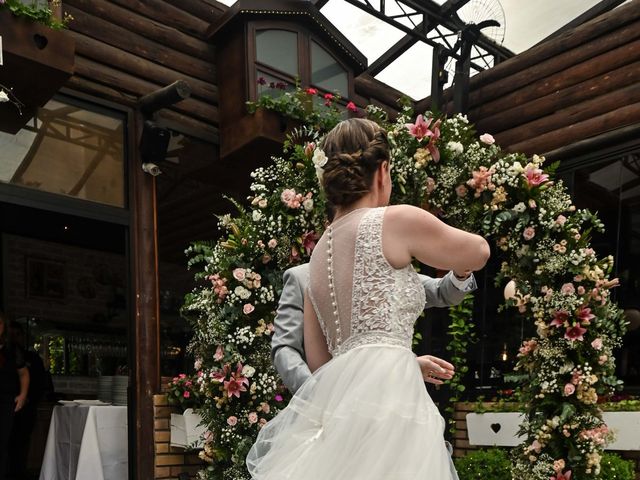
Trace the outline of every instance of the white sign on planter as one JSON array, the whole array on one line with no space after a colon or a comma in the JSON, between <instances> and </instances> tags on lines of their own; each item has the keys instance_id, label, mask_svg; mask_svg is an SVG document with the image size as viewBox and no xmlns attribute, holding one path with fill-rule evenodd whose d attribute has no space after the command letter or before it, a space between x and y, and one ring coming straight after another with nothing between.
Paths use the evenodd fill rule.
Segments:
<instances>
[{"instance_id":1,"label":"white sign on planter","mask_svg":"<svg viewBox=\"0 0 640 480\"><path fill-rule=\"evenodd\" d=\"M206 430L206 426L201 424L203 419L199 413L194 413L192 409L186 409L182 415L178 414L171 414L171 437L170 442L171 446L187 448L187 447L202 448L203 444L203 436Z\"/></svg>"},{"instance_id":2,"label":"white sign on planter","mask_svg":"<svg viewBox=\"0 0 640 480\"><path fill-rule=\"evenodd\" d=\"M470 445L489 446L502 446L511 447L519 445L525 438L516 436L520 425L525 415L518 412L488 412L486 413L468 413L466 417L469 440ZM603 419L607 425L615 433L615 441L607 446L607 450L640 450L640 412L603 412Z\"/></svg>"},{"instance_id":3,"label":"white sign on planter","mask_svg":"<svg viewBox=\"0 0 640 480\"><path fill-rule=\"evenodd\" d=\"M517 412L489 412L481 414L471 413L467 414L466 417L470 445L503 446L507 446L511 447L520 444L524 437L518 437L517 434L520 424L524 418L524 414Z\"/></svg>"}]
</instances>

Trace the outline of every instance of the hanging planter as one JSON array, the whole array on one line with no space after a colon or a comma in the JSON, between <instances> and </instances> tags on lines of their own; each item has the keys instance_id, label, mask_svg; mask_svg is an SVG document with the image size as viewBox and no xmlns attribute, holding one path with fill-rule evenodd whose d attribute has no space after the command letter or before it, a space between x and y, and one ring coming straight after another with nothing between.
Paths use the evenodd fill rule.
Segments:
<instances>
[{"instance_id":1,"label":"hanging planter","mask_svg":"<svg viewBox=\"0 0 640 480\"><path fill-rule=\"evenodd\" d=\"M0 67L0 87L10 100L0 103L0 130L13 134L19 131L35 113L37 108L43 105L63 86L74 70L75 40L65 32L52 29L47 26L13 14L8 10L0 10L0 35L2 39L2 63Z\"/></svg>"}]
</instances>

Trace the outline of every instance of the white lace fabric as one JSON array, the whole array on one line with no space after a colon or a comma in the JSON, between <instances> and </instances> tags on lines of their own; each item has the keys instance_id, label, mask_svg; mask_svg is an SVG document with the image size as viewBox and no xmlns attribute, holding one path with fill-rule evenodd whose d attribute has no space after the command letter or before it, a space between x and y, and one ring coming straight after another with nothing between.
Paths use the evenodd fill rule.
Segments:
<instances>
[{"instance_id":1,"label":"white lace fabric","mask_svg":"<svg viewBox=\"0 0 640 480\"><path fill-rule=\"evenodd\" d=\"M357 209L337 220L327 229L314 250L310 264L310 296L331 353L334 357L362 345L387 345L411 348L414 324L425 305L425 291L412 265L397 270L390 265L383 253L382 240L385 208Z\"/></svg>"}]
</instances>

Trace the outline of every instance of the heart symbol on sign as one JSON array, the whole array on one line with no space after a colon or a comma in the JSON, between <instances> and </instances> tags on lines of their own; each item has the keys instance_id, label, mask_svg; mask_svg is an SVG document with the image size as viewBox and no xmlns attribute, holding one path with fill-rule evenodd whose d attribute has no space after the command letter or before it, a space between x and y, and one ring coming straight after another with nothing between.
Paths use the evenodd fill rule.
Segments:
<instances>
[{"instance_id":1,"label":"heart symbol on sign","mask_svg":"<svg viewBox=\"0 0 640 480\"><path fill-rule=\"evenodd\" d=\"M502 426L498 423L494 423L490 425L490 428L495 432L493 433L498 433L500 431L501 427Z\"/></svg>"}]
</instances>

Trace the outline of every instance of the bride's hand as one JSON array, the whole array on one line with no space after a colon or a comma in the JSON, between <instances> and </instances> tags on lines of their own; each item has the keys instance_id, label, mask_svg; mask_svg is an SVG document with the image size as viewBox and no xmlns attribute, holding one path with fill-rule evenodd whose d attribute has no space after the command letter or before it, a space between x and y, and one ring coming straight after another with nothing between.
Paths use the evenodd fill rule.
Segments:
<instances>
[{"instance_id":1,"label":"bride's hand","mask_svg":"<svg viewBox=\"0 0 640 480\"><path fill-rule=\"evenodd\" d=\"M455 373L455 368L453 365L446 361L437 357L429 355L418 356L417 358L423 377L424 381L432 384L439 385L445 383L441 380L448 380L452 378Z\"/></svg>"}]
</instances>

